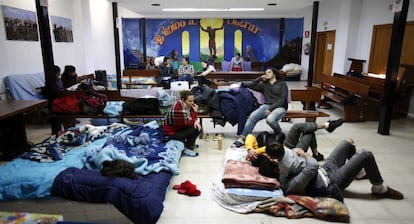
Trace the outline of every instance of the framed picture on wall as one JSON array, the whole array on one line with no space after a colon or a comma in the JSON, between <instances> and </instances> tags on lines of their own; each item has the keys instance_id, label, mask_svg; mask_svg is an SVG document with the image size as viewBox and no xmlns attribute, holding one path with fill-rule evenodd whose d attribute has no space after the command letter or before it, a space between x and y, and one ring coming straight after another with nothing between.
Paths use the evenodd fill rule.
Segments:
<instances>
[{"instance_id":1,"label":"framed picture on wall","mask_svg":"<svg viewBox=\"0 0 414 224\"><path fill-rule=\"evenodd\" d=\"M51 20L53 32L55 39L56 42L73 42L72 22L72 20L67 18L55 16L51 16Z\"/></svg>"},{"instance_id":2,"label":"framed picture on wall","mask_svg":"<svg viewBox=\"0 0 414 224\"><path fill-rule=\"evenodd\" d=\"M6 39L9 40L32 41L39 41L37 18L35 12L21 9L2 5L1 8L2 13L5 26L6 34Z\"/></svg>"}]
</instances>

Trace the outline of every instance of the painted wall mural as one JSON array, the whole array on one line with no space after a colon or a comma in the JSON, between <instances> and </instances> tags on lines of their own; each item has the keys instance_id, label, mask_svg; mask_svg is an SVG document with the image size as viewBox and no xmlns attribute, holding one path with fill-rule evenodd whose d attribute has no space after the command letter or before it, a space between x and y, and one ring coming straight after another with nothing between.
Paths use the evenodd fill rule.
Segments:
<instances>
[{"instance_id":1,"label":"painted wall mural","mask_svg":"<svg viewBox=\"0 0 414 224\"><path fill-rule=\"evenodd\" d=\"M207 19L145 19L145 37L146 43L145 50L147 56L171 56L171 52L176 50L179 56L189 56L191 61L198 61L210 59L214 57L217 63L224 60L229 61L236 53L240 53L247 60L254 62L271 62L284 61L282 63L287 61L300 64L300 60L303 31L303 18L275 19L229 19L209 18ZM130 39L140 38L140 31L129 31L127 30L137 28L127 23L123 23L124 47L124 53L133 51L133 49L143 51L143 46L136 45L132 46ZM139 24L140 19L128 19L130 23ZM125 67L129 67L130 61L125 61ZM136 63L139 58L132 60L132 64ZM125 37L125 35L135 35L132 37ZM141 43L143 41L134 41Z\"/></svg>"},{"instance_id":2,"label":"painted wall mural","mask_svg":"<svg viewBox=\"0 0 414 224\"><path fill-rule=\"evenodd\" d=\"M125 68L138 68L139 63L144 61L143 50L141 34L142 33L141 28L141 19L127 19L123 18L122 21L123 44L124 64Z\"/></svg>"}]
</instances>

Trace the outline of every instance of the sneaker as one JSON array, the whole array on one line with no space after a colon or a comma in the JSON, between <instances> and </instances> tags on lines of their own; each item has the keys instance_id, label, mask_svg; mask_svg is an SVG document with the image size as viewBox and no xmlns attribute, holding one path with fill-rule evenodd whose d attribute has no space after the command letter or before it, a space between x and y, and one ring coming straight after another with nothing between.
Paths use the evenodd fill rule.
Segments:
<instances>
[{"instance_id":1,"label":"sneaker","mask_svg":"<svg viewBox=\"0 0 414 224\"><path fill-rule=\"evenodd\" d=\"M318 161L323 161L324 159L324 158L323 154L319 153L317 154L313 154L313 158Z\"/></svg>"},{"instance_id":2,"label":"sneaker","mask_svg":"<svg viewBox=\"0 0 414 224\"><path fill-rule=\"evenodd\" d=\"M239 148L245 145L244 144L244 143L237 140L230 146L234 148L237 147L235 148Z\"/></svg>"},{"instance_id":3,"label":"sneaker","mask_svg":"<svg viewBox=\"0 0 414 224\"><path fill-rule=\"evenodd\" d=\"M332 132L338 127L342 125L344 121L341 117L340 119L331 121L329 119L328 124L329 122L328 128L326 128L327 131L331 133Z\"/></svg>"},{"instance_id":4,"label":"sneaker","mask_svg":"<svg viewBox=\"0 0 414 224\"><path fill-rule=\"evenodd\" d=\"M185 148L182 152L183 157L184 156L191 157L197 157L199 154L196 152L190 149Z\"/></svg>"},{"instance_id":5,"label":"sneaker","mask_svg":"<svg viewBox=\"0 0 414 224\"><path fill-rule=\"evenodd\" d=\"M372 192L372 195L377 198L387 198L396 200L400 200L404 198L403 194L400 192L389 187L387 187L387 191L385 193L379 194L381 193L376 193Z\"/></svg>"},{"instance_id":6,"label":"sneaker","mask_svg":"<svg viewBox=\"0 0 414 224\"><path fill-rule=\"evenodd\" d=\"M190 148L191 150L199 148L199 145L197 144L195 144L191 147Z\"/></svg>"}]
</instances>

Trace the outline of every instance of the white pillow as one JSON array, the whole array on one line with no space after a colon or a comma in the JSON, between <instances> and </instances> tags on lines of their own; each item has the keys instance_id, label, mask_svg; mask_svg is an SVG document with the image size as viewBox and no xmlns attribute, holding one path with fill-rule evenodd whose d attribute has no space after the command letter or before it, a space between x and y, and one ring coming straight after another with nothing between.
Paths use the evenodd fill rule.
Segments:
<instances>
[{"instance_id":1,"label":"white pillow","mask_svg":"<svg viewBox=\"0 0 414 224\"><path fill-rule=\"evenodd\" d=\"M156 57L154 60L155 66L159 66L162 62L163 64L164 57L166 56L158 56L160 57Z\"/></svg>"}]
</instances>

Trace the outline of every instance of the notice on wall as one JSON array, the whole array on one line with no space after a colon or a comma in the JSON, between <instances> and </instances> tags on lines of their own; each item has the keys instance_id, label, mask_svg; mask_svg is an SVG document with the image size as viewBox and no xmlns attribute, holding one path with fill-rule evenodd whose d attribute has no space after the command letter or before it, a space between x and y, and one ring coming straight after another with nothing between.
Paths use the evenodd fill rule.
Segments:
<instances>
[{"instance_id":1,"label":"notice on wall","mask_svg":"<svg viewBox=\"0 0 414 224\"><path fill-rule=\"evenodd\" d=\"M332 43L328 43L327 46L327 50L332 50Z\"/></svg>"},{"instance_id":2,"label":"notice on wall","mask_svg":"<svg viewBox=\"0 0 414 224\"><path fill-rule=\"evenodd\" d=\"M402 6L403 0L394 0L393 3L392 11L395 13L396 12L400 12L402 10Z\"/></svg>"}]
</instances>

